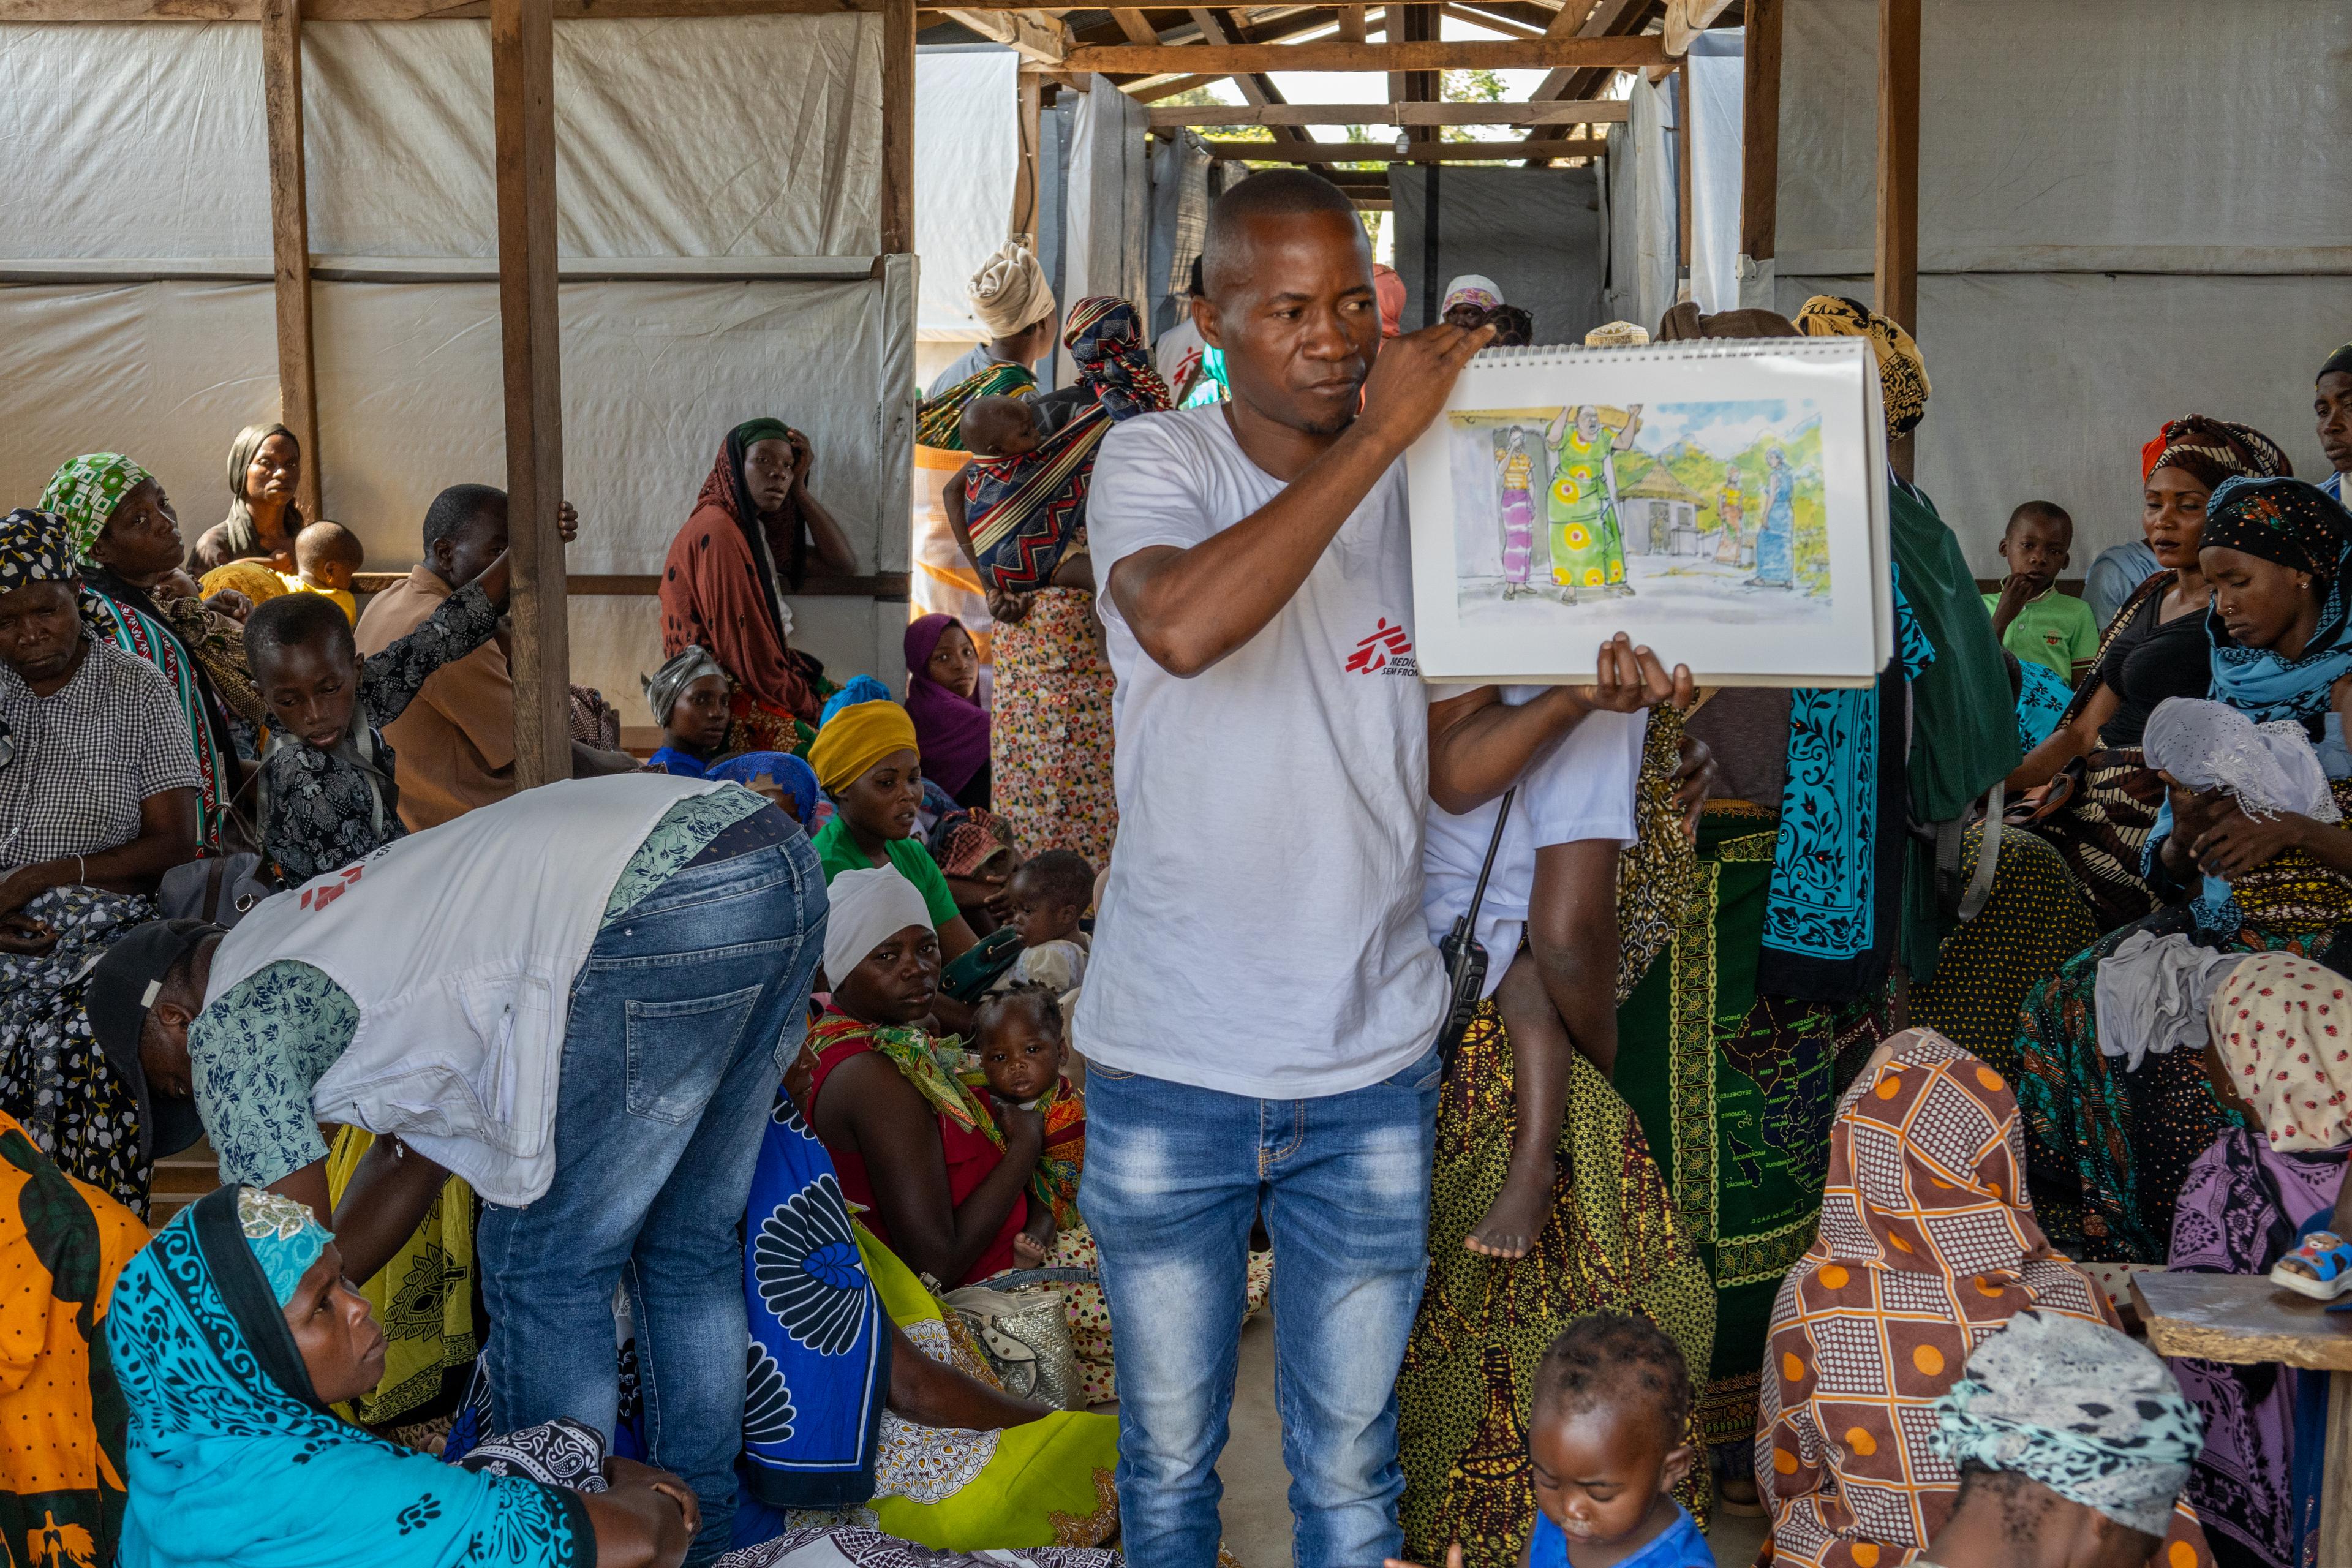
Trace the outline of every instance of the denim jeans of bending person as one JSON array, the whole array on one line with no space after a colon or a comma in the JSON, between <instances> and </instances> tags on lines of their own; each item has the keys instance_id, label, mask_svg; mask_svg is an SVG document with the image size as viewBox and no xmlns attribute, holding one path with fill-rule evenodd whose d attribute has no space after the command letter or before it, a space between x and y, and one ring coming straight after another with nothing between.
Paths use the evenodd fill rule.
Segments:
<instances>
[{"instance_id":1,"label":"denim jeans of bending person","mask_svg":"<svg viewBox=\"0 0 2352 1568\"><path fill-rule=\"evenodd\" d=\"M730 1548L748 1342L740 1227L764 1129L784 1067L804 1036L806 997L822 947L826 905L821 866L805 838L795 832L787 841L677 871L599 935L573 987L559 1088L555 1176L546 1195L520 1210L485 1206L477 1238L493 1334L488 1354L493 1429L510 1430L568 1415L613 1437L619 1398L614 1305L616 1285L628 1289L636 1331L645 1430L654 1463L687 1479L700 1499L703 1527L686 1562L708 1563Z\"/></svg>"},{"instance_id":2,"label":"denim jeans of bending person","mask_svg":"<svg viewBox=\"0 0 2352 1568\"><path fill-rule=\"evenodd\" d=\"M1367 1568L1402 1552L1395 1384L1424 1281L1440 1058L1433 1048L1404 1071L1364 1089L1304 1100L1262 1100L1091 1066L1087 1075L1087 1146L1078 1205L1099 1247L1101 1277L1112 1321L1121 1436L1118 1484L1126 1560L1155 1568L1213 1568L1220 1543L1218 1458L1226 1441L1244 1302L1244 1268L1253 1217L1262 1210L1275 1251L1276 1393L1290 1486L1296 1568Z\"/></svg>"}]
</instances>

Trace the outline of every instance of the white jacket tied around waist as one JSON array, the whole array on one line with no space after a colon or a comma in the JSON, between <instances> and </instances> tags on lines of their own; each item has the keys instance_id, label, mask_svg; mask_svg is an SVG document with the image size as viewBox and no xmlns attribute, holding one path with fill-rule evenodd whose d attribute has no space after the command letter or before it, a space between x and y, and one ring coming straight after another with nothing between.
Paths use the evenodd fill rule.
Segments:
<instances>
[{"instance_id":1,"label":"white jacket tied around waist","mask_svg":"<svg viewBox=\"0 0 2352 1568\"><path fill-rule=\"evenodd\" d=\"M395 1136L470 1183L486 1202L518 1207L544 1195L554 1171L553 1129L571 985L595 941L614 884L666 813L681 801L722 786L712 782L643 773L555 783L527 791L381 848L358 862L262 901L220 942L210 973L208 1005L270 963L293 960L319 968L352 997L360 1021L347 1050L313 1088L317 1119Z\"/></svg>"}]
</instances>

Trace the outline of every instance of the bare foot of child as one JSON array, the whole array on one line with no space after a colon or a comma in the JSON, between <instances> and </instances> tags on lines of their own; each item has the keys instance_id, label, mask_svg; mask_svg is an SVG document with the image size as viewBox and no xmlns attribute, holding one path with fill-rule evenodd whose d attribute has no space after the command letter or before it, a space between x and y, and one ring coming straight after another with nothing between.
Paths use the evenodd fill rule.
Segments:
<instances>
[{"instance_id":1,"label":"bare foot of child","mask_svg":"<svg viewBox=\"0 0 2352 1568\"><path fill-rule=\"evenodd\" d=\"M1536 1238L1552 1208L1552 1173L1549 1161L1538 1171L1522 1171L1516 1158L1502 1187L1486 1215L1465 1238L1465 1248L1475 1254L1510 1259L1524 1258L1532 1248Z\"/></svg>"},{"instance_id":2,"label":"bare foot of child","mask_svg":"<svg viewBox=\"0 0 2352 1568\"><path fill-rule=\"evenodd\" d=\"M1013 1248L1015 1262L1024 1268L1035 1268L1042 1265L1048 1255L1046 1249L1036 1237L1024 1231L1014 1236Z\"/></svg>"}]
</instances>

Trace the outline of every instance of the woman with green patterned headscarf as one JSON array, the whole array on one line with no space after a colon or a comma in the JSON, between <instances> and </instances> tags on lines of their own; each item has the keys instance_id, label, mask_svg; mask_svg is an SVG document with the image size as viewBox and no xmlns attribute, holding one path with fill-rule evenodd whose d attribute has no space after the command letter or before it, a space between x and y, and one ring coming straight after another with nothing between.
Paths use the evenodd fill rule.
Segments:
<instances>
[{"instance_id":1,"label":"woman with green patterned headscarf","mask_svg":"<svg viewBox=\"0 0 2352 1568\"><path fill-rule=\"evenodd\" d=\"M63 519L83 573L85 615L96 634L156 666L172 684L188 730L199 773L198 847L204 855L220 852L222 828L236 789L236 751L223 706L183 632L153 590L178 572L184 552L176 515L155 476L120 453L94 453L72 458L57 471L43 496L39 509Z\"/></svg>"}]
</instances>

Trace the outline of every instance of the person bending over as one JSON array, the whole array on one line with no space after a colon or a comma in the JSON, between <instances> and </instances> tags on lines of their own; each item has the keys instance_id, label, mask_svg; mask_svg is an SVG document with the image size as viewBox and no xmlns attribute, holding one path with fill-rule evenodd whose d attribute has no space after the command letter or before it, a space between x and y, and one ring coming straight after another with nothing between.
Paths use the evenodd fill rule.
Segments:
<instances>
[{"instance_id":1,"label":"person bending over","mask_svg":"<svg viewBox=\"0 0 2352 1568\"><path fill-rule=\"evenodd\" d=\"M1927 1434L1933 1447L1958 1468L1961 1486L1952 1512L1913 1568L2137 1568L2152 1561L2170 1531L2176 1538L2167 1563L2207 1559L2179 1533L2176 1507L2201 1444L2201 1420L2159 1358L2114 1328L2074 1318L2027 1311L1977 1345L1966 1363L1963 1377L1935 1407L1939 1424Z\"/></svg>"},{"instance_id":2,"label":"person bending over","mask_svg":"<svg viewBox=\"0 0 2352 1568\"><path fill-rule=\"evenodd\" d=\"M358 611L352 587L353 576L365 562L364 550L356 535L338 522L323 520L304 527L295 541L296 576L291 585L299 591L328 597L342 610L350 624L356 625Z\"/></svg>"},{"instance_id":3,"label":"person bending over","mask_svg":"<svg viewBox=\"0 0 2352 1568\"><path fill-rule=\"evenodd\" d=\"M116 1562L123 1568L294 1568L331 1562L378 1568L551 1568L592 1561L602 1568L677 1568L701 1521L697 1496L678 1477L623 1459L605 1462L597 1490L569 1489L452 1464L376 1436L337 1417L331 1406L373 1390L383 1368L385 1339L367 1300L346 1281L343 1253L303 1205L259 1187L226 1185L182 1211L121 1273L105 1325L110 1360L129 1410L128 1500ZM537 1433L518 1430L499 1446L529 1450ZM32 1561L90 1561L71 1552Z\"/></svg>"},{"instance_id":4,"label":"person bending over","mask_svg":"<svg viewBox=\"0 0 2352 1568\"><path fill-rule=\"evenodd\" d=\"M740 1264L744 1205L781 1070L802 1026L827 905L814 852L783 815L741 788L641 773L556 782L383 847L362 862L259 903L226 933L196 921L152 921L115 942L87 980L92 1032L142 1105L194 1102L228 1183L267 1186L333 1220L350 1279L376 1277L456 1173L484 1201L475 1241L492 1331L487 1354L493 1430L568 1417L611 1437L621 1402L616 1361L581 1349L614 1342L614 1293L626 1281L639 1333L644 1404L660 1412L651 1454L694 1485L705 1520L688 1561L710 1562L729 1547L741 1447L748 1324ZM366 1126L379 1134L332 1205L321 1126Z\"/></svg>"},{"instance_id":5,"label":"person bending over","mask_svg":"<svg viewBox=\"0 0 2352 1568\"><path fill-rule=\"evenodd\" d=\"M263 854L290 885L349 865L407 832L399 814L394 753L381 731L400 718L433 675L493 639L508 594L509 559L503 552L462 589L441 602L423 625L373 656L361 659L344 606L329 595L297 593L272 599L251 613L244 631L247 660L267 709L269 735L262 758ZM320 523L304 530L302 539L335 524Z\"/></svg>"}]
</instances>

